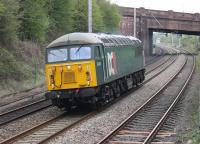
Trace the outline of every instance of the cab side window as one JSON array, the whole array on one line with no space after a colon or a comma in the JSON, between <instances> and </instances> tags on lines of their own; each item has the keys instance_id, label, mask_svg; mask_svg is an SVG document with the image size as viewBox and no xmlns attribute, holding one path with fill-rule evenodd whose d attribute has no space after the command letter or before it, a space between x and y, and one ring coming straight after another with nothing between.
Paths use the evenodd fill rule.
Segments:
<instances>
[{"instance_id":1,"label":"cab side window","mask_svg":"<svg viewBox=\"0 0 200 144\"><path fill-rule=\"evenodd\" d=\"M100 46L95 46L95 59L100 59L101 57L100 50Z\"/></svg>"}]
</instances>

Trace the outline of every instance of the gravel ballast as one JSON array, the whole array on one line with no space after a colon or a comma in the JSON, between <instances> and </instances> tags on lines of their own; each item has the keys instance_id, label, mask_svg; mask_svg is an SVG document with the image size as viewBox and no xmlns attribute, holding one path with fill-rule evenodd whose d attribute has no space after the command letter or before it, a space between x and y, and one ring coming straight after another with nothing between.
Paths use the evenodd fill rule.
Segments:
<instances>
[{"instance_id":1,"label":"gravel ballast","mask_svg":"<svg viewBox=\"0 0 200 144\"><path fill-rule=\"evenodd\" d=\"M32 127L42 123L59 115L64 112L59 110L59 109L55 107L51 107L51 108L46 109L32 115L16 121L12 122L7 125L3 126L0 127L0 141L2 141L8 138L18 134Z\"/></svg>"},{"instance_id":2,"label":"gravel ballast","mask_svg":"<svg viewBox=\"0 0 200 144\"><path fill-rule=\"evenodd\" d=\"M91 144L96 143L99 141L109 133L131 114L149 98L161 87L169 80L171 76L175 74L178 71L185 60L185 56L181 55L174 64L171 65L168 69L152 80L144 85L138 90L134 92L120 101L112 105L96 115L92 118L84 122L80 125L75 126L74 128L68 131L57 137L49 143L53 144L56 143L60 143L75 144L79 143L84 144Z\"/></svg>"}]
</instances>

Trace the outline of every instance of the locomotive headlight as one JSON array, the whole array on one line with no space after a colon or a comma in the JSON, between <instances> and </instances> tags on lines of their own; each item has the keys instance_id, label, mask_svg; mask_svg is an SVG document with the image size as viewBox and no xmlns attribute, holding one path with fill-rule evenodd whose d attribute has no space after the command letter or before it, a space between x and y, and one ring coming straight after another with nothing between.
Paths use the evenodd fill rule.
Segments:
<instances>
[{"instance_id":1,"label":"locomotive headlight","mask_svg":"<svg viewBox=\"0 0 200 144\"><path fill-rule=\"evenodd\" d=\"M70 70L71 68L70 64L69 66L68 64L67 69Z\"/></svg>"},{"instance_id":2,"label":"locomotive headlight","mask_svg":"<svg viewBox=\"0 0 200 144\"><path fill-rule=\"evenodd\" d=\"M53 84L51 86L53 90L55 87L55 85Z\"/></svg>"},{"instance_id":3,"label":"locomotive headlight","mask_svg":"<svg viewBox=\"0 0 200 144\"><path fill-rule=\"evenodd\" d=\"M53 89L55 88L55 84L54 75L50 75L50 84Z\"/></svg>"},{"instance_id":4,"label":"locomotive headlight","mask_svg":"<svg viewBox=\"0 0 200 144\"><path fill-rule=\"evenodd\" d=\"M49 74L52 75L55 73L56 68L54 67L50 67L48 70Z\"/></svg>"},{"instance_id":5,"label":"locomotive headlight","mask_svg":"<svg viewBox=\"0 0 200 144\"><path fill-rule=\"evenodd\" d=\"M55 74L55 69L56 71L55 67L52 67L48 69L49 75L49 84L54 90L55 84L54 76Z\"/></svg>"},{"instance_id":6,"label":"locomotive headlight","mask_svg":"<svg viewBox=\"0 0 200 144\"><path fill-rule=\"evenodd\" d=\"M78 70L79 72L82 71L82 65L78 65Z\"/></svg>"}]
</instances>

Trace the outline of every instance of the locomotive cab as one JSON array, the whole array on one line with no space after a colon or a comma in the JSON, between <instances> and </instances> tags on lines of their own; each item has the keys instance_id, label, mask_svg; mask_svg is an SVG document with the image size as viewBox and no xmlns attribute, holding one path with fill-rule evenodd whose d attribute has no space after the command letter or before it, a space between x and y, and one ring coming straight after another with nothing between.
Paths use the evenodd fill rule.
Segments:
<instances>
[{"instance_id":1,"label":"locomotive cab","mask_svg":"<svg viewBox=\"0 0 200 144\"><path fill-rule=\"evenodd\" d=\"M73 99L76 97L87 97L95 95L97 92L97 83L103 83L103 61L104 61L102 46L101 44L83 44L79 45L69 45L47 48L46 51L46 73L47 87L49 92L46 95L47 98L52 100L54 103L58 101L58 99ZM96 72L96 71L98 71L98 76Z\"/></svg>"}]
</instances>

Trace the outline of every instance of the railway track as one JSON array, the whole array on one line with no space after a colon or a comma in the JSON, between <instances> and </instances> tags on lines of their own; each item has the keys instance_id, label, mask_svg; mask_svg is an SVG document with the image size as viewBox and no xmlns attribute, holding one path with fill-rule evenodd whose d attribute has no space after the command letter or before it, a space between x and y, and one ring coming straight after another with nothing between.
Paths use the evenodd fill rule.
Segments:
<instances>
[{"instance_id":1,"label":"railway track","mask_svg":"<svg viewBox=\"0 0 200 144\"><path fill-rule=\"evenodd\" d=\"M145 81L142 83L144 84L151 80L164 71L177 60L178 56L178 53L176 56L172 56L165 61L165 63L159 64L159 67L157 67L151 71L150 71L146 73L145 74Z\"/></svg>"},{"instance_id":2,"label":"railway track","mask_svg":"<svg viewBox=\"0 0 200 144\"><path fill-rule=\"evenodd\" d=\"M73 122L68 122L67 117L66 118L67 113L63 113L63 114L50 120L46 121L46 122L32 128L25 131L2 142L0 142L0 144L6 144L15 142L16 143L42 143L55 136L58 135L64 131L66 131L78 124L79 124L85 120L89 119L91 117L97 113L94 111L92 112L90 112L81 116L71 116L71 118Z\"/></svg>"},{"instance_id":3,"label":"railway track","mask_svg":"<svg viewBox=\"0 0 200 144\"><path fill-rule=\"evenodd\" d=\"M157 62L159 63L157 64L154 66L154 65L156 62L154 64L148 65L146 65L146 70L147 68L146 73L146 74L150 73L164 64L171 59L172 59L173 55L177 55L180 54L176 51L172 49L170 52L168 49L168 54L170 54L170 56L169 57L165 59L165 56L162 56ZM149 67L150 66L150 69Z\"/></svg>"},{"instance_id":4,"label":"railway track","mask_svg":"<svg viewBox=\"0 0 200 144\"><path fill-rule=\"evenodd\" d=\"M146 61L146 66L148 66L162 59L164 56L172 54L175 52L176 53L173 49L173 53L172 51L169 51L169 49L164 49L160 47L159 50L160 48L160 52L156 54L151 58Z\"/></svg>"},{"instance_id":5,"label":"railway track","mask_svg":"<svg viewBox=\"0 0 200 144\"><path fill-rule=\"evenodd\" d=\"M1 144L5 144L15 142L19 139L19 143L23 143L23 142L27 143L31 142L28 140L32 140L36 143L42 143L47 141L58 135L64 131L66 131L79 123L83 122L84 120L88 119L92 116L96 114L96 112L92 112L84 116L78 117L72 124L68 125L65 122L67 121L65 116L67 115L65 114L62 115L47 121L41 124L23 132L4 141L0 143ZM174 56L170 59L171 61L166 62L165 66L164 63L162 67L154 73L155 74L150 76L143 84L147 83L149 81L155 77L166 69L173 63L174 63L178 55L176 57ZM124 95L128 95L134 91L136 90L133 90L129 92ZM119 100L125 96L122 97L118 97L120 98L113 102L115 102ZM50 128L51 130L47 129ZM45 134L46 132L46 136Z\"/></svg>"},{"instance_id":6,"label":"railway track","mask_svg":"<svg viewBox=\"0 0 200 144\"><path fill-rule=\"evenodd\" d=\"M161 59L165 54L163 50L158 54L149 59L148 60L147 62L146 60L146 66L150 65Z\"/></svg>"},{"instance_id":7,"label":"railway track","mask_svg":"<svg viewBox=\"0 0 200 144\"><path fill-rule=\"evenodd\" d=\"M165 60L161 62L155 66L153 66L150 68L148 68L148 69L145 74L146 74L146 75L150 73L156 69L164 64L168 61L173 58L173 55L170 55L169 58L168 58Z\"/></svg>"},{"instance_id":8,"label":"railway track","mask_svg":"<svg viewBox=\"0 0 200 144\"><path fill-rule=\"evenodd\" d=\"M38 101L21 107L19 108L14 109L4 113L0 114L0 126L1 126L8 123L18 119L26 116L35 112L37 112L46 108L52 106L52 105L51 101L47 100L43 100L45 99Z\"/></svg>"},{"instance_id":9,"label":"railway track","mask_svg":"<svg viewBox=\"0 0 200 144\"><path fill-rule=\"evenodd\" d=\"M43 99L36 102L28 104L18 108L13 109L7 112L0 114L0 126L8 123L18 119L26 116L35 112L37 112L41 110L51 106L51 102ZM144 83L148 82L149 81L155 77L157 75L163 71L175 61L175 58L172 56L157 66L155 67L147 73L147 78ZM157 69L162 66L163 67L159 69L161 70L155 70ZM157 71L153 73L155 74L149 74L154 71L155 71ZM148 76L148 74L150 75L152 76ZM170 61L171 59L171 63ZM36 94L38 94L37 92Z\"/></svg>"},{"instance_id":10,"label":"railway track","mask_svg":"<svg viewBox=\"0 0 200 144\"><path fill-rule=\"evenodd\" d=\"M165 131L159 132L160 129L169 116L172 111L181 98L181 96L190 80L192 76L195 66L195 58L189 55L179 72L174 75L156 94L147 101L134 113L125 120L119 126L103 139L98 143L101 144L107 143L118 144L147 144L151 143L166 144L170 144L175 143L172 141L158 141L157 139L160 137L165 137L173 135L175 133Z\"/></svg>"},{"instance_id":11,"label":"railway track","mask_svg":"<svg viewBox=\"0 0 200 144\"><path fill-rule=\"evenodd\" d=\"M15 97L15 95L13 95L12 98L15 99L15 100L14 100L7 102L2 102L0 103L0 107L3 107L8 105L12 105L12 104L17 102L22 101L25 99L29 99L30 97L34 97L36 95L40 95L45 93L47 91L43 91L39 92L35 92L28 95L28 98L27 95L17 99L16 100ZM12 96L8 96L9 97L10 97ZM19 94L18 92L17 94Z\"/></svg>"}]
</instances>

